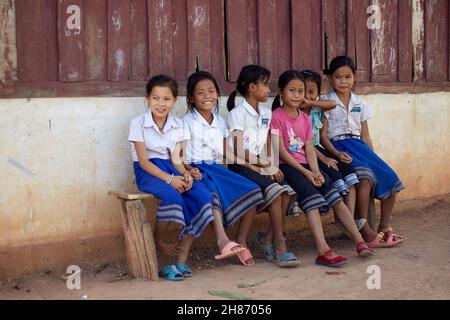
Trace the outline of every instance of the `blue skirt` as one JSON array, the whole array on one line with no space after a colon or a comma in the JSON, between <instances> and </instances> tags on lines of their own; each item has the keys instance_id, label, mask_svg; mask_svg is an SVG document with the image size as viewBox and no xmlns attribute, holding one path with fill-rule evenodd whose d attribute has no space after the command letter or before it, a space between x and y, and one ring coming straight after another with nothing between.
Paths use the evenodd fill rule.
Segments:
<instances>
[{"instance_id":1,"label":"blue skirt","mask_svg":"<svg viewBox=\"0 0 450 320\"><path fill-rule=\"evenodd\" d=\"M212 214L212 194L202 182L194 181L192 188L188 191L181 194L174 188L164 181L151 175L141 168L138 162L134 162L134 169L136 181L139 190L153 195L161 201L156 214L157 221L164 222L174 222L181 225L180 236L181 240L188 233L197 238L201 235L208 224L215 219ZM173 166L170 160L154 158L148 160L160 169L169 174L181 175Z\"/></svg>"},{"instance_id":2,"label":"blue skirt","mask_svg":"<svg viewBox=\"0 0 450 320\"><path fill-rule=\"evenodd\" d=\"M259 186L251 181L225 168L219 164L202 162L190 165L199 169L203 176L202 181L211 192L213 197L213 208L221 212L224 226L228 227L232 225L251 209L264 203L263 195Z\"/></svg>"},{"instance_id":3,"label":"blue skirt","mask_svg":"<svg viewBox=\"0 0 450 320\"><path fill-rule=\"evenodd\" d=\"M340 152L345 152L353 158L351 165L355 170L358 176L359 180L368 179L374 187L374 197L380 200L384 200L390 197L394 194L404 189L405 187L398 177L396 173L376 154L361 140L352 138L342 140L332 141L333 146Z\"/></svg>"}]
</instances>

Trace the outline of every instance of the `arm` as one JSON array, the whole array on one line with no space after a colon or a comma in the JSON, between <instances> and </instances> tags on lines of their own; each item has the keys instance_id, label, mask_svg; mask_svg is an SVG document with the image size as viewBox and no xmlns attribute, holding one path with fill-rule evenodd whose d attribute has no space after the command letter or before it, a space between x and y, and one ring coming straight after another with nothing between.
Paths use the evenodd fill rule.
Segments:
<instances>
[{"instance_id":1,"label":"arm","mask_svg":"<svg viewBox=\"0 0 450 320\"><path fill-rule=\"evenodd\" d=\"M347 154L343 152L338 151L333 145L328 138L327 134L328 130L328 119L325 118L323 122L323 126L321 130L320 131L320 140L323 147L331 153L338 159L343 162L349 164L352 162L352 158Z\"/></svg>"},{"instance_id":2,"label":"arm","mask_svg":"<svg viewBox=\"0 0 450 320\"><path fill-rule=\"evenodd\" d=\"M280 139L279 143L280 147L280 157L285 163L298 171L304 175L314 186L319 187L323 184L321 183L317 183L319 182L315 180L313 172L305 168L293 158L289 152L286 149L284 145L282 137L280 135L279 139ZM310 150L309 152L314 154L315 159L315 155L314 150ZM318 171L317 160L316 158L316 160L316 165ZM308 157L308 153L307 151L307 155ZM312 141L311 144L312 146Z\"/></svg>"},{"instance_id":3,"label":"arm","mask_svg":"<svg viewBox=\"0 0 450 320\"><path fill-rule=\"evenodd\" d=\"M319 100L317 101L309 100L305 98L303 104L301 105L301 109L303 109L309 107L316 107L320 108L323 112L336 108L336 101L332 100Z\"/></svg>"},{"instance_id":4,"label":"arm","mask_svg":"<svg viewBox=\"0 0 450 320\"><path fill-rule=\"evenodd\" d=\"M234 152L234 163L243 164L243 162L248 163L254 162L256 158L256 165L260 167L266 167L270 166L270 162L265 161L249 151L248 149L244 149L243 138L243 132L240 130L234 130L233 134ZM243 150L243 155L242 153Z\"/></svg>"},{"instance_id":5,"label":"arm","mask_svg":"<svg viewBox=\"0 0 450 320\"><path fill-rule=\"evenodd\" d=\"M133 143L135 147L139 162L140 167L148 173L153 176L157 178L166 182L170 180L171 179L171 175L163 171L156 166L147 159L147 151L144 142L140 142L134 141Z\"/></svg>"},{"instance_id":6,"label":"arm","mask_svg":"<svg viewBox=\"0 0 450 320\"><path fill-rule=\"evenodd\" d=\"M366 121L364 121L361 123L362 127L362 139L364 143L366 143L369 148L373 151L374 151L373 145L371 139L369 131L368 122Z\"/></svg>"}]
</instances>

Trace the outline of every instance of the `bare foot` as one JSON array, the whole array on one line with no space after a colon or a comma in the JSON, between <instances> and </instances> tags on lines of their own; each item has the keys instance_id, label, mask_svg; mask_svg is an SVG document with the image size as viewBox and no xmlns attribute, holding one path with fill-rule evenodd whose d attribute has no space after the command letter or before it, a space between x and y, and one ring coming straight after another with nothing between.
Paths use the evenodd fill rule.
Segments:
<instances>
[{"instance_id":1,"label":"bare foot","mask_svg":"<svg viewBox=\"0 0 450 320\"><path fill-rule=\"evenodd\" d=\"M175 244L171 244L162 242L157 242L156 245L156 249L162 253L167 256L174 257L175 257L179 254L180 250L180 241L177 241Z\"/></svg>"}]
</instances>

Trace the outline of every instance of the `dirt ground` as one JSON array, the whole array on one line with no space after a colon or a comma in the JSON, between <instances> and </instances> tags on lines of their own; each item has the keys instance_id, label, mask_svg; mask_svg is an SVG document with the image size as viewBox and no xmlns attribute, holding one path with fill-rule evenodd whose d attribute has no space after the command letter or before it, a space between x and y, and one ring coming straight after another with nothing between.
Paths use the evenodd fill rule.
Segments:
<instances>
[{"instance_id":1,"label":"dirt ground","mask_svg":"<svg viewBox=\"0 0 450 320\"><path fill-rule=\"evenodd\" d=\"M338 270L314 265L315 249L308 230L287 234L288 244L301 261L301 266L294 269L283 269L263 259L262 252L252 242L250 247L256 259L256 266L246 267L239 264L237 258L233 258L219 262L210 259L216 253L212 250L194 250L191 254L189 263L195 272L194 277L180 282L172 282L161 279L157 282L134 279L127 273L127 266L125 261L82 268L81 290L70 290L66 288L65 270L49 271L43 274L30 275L14 281L0 282L0 299L86 299L90 300L107 299L168 299L172 300L191 299L195 300L224 299L368 299L450 299L450 194L426 200L416 200L399 202L395 210L393 225L398 232L405 237L405 242L397 247L389 249L377 249L375 257L364 259L356 256L352 242L348 240L332 225L327 226L325 231L330 244L339 253L351 259L348 264ZM381 274L381 289L368 290L367 281L370 276L367 269L373 265L379 266Z\"/></svg>"}]
</instances>

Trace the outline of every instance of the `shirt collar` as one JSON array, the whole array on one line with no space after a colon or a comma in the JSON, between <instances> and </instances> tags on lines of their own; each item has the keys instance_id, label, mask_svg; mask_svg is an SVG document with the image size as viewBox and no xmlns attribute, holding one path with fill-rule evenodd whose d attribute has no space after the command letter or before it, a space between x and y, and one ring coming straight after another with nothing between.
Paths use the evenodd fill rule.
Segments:
<instances>
[{"instance_id":1,"label":"shirt collar","mask_svg":"<svg viewBox=\"0 0 450 320\"><path fill-rule=\"evenodd\" d=\"M153 127L159 131L159 128L155 122L152 115L151 111L147 111L145 114L144 119L144 127L149 128L149 127ZM165 131L170 128L177 128L179 127L175 120L173 116L172 116L169 112L168 117L163 129Z\"/></svg>"},{"instance_id":2,"label":"shirt collar","mask_svg":"<svg viewBox=\"0 0 450 320\"><path fill-rule=\"evenodd\" d=\"M345 108L344 104L343 103L340 99L336 92L333 89L330 94L330 100L335 100L338 105ZM362 100L356 95L352 92L349 104L349 107L353 105L361 103Z\"/></svg>"},{"instance_id":3,"label":"shirt collar","mask_svg":"<svg viewBox=\"0 0 450 320\"><path fill-rule=\"evenodd\" d=\"M218 128L219 127L217 114L214 107L212 114L213 116L213 120L211 124L209 124L199 112L194 107L194 111L192 112L195 120L206 126L210 126L216 128Z\"/></svg>"},{"instance_id":4,"label":"shirt collar","mask_svg":"<svg viewBox=\"0 0 450 320\"><path fill-rule=\"evenodd\" d=\"M251 115L255 117L260 117L258 116L262 115L262 111L260 106L258 103L258 112L249 104L245 98L244 98L242 102L242 104L245 110ZM258 113L259 111L259 115Z\"/></svg>"}]
</instances>

